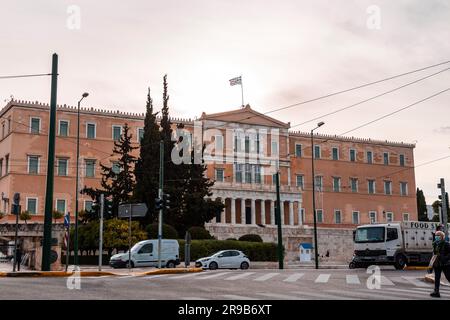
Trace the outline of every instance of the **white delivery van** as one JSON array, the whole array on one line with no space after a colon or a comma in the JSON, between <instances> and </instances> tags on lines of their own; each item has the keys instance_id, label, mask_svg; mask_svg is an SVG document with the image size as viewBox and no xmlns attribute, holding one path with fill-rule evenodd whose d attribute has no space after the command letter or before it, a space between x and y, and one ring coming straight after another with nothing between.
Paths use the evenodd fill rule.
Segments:
<instances>
[{"instance_id":1,"label":"white delivery van","mask_svg":"<svg viewBox=\"0 0 450 320\"><path fill-rule=\"evenodd\" d=\"M151 240L146 240L136 243L131 250L131 267L142 267L147 266L154 267L158 266L158 239L153 239ZM161 264L163 267L172 268L180 264L179 255L179 244L177 240L169 239L161 239ZM129 252L113 255L110 260L110 266L114 268L127 267L129 258Z\"/></svg>"},{"instance_id":2,"label":"white delivery van","mask_svg":"<svg viewBox=\"0 0 450 320\"><path fill-rule=\"evenodd\" d=\"M410 222L375 224L371 224L358 226L354 232L354 255L349 268L362 267L375 264L382 265L394 265L396 269L403 269L406 265L425 264L430 261L432 254L432 249L433 235L439 223L415 221L408 221Z\"/></svg>"}]
</instances>

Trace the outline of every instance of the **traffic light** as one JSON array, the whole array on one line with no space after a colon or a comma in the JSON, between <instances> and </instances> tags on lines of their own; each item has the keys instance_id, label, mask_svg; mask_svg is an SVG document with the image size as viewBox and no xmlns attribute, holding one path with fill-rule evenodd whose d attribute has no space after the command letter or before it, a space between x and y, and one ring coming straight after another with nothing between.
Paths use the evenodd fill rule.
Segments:
<instances>
[{"instance_id":1,"label":"traffic light","mask_svg":"<svg viewBox=\"0 0 450 320\"><path fill-rule=\"evenodd\" d=\"M113 217L113 201L108 199L105 199L104 202L104 218L108 219Z\"/></svg>"},{"instance_id":2,"label":"traffic light","mask_svg":"<svg viewBox=\"0 0 450 320\"><path fill-rule=\"evenodd\" d=\"M159 198L155 198L155 209L157 210L161 210L163 207L163 200Z\"/></svg>"},{"instance_id":3,"label":"traffic light","mask_svg":"<svg viewBox=\"0 0 450 320\"><path fill-rule=\"evenodd\" d=\"M97 218L101 215L99 215L100 211L100 205L99 201L95 200L92 203L92 204L90 212L93 217Z\"/></svg>"},{"instance_id":4,"label":"traffic light","mask_svg":"<svg viewBox=\"0 0 450 320\"><path fill-rule=\"evenodd\" d=\"M170 209L170 195L168 194L163 194L163 207L166 209Z\"/></svg>"}]
</instances>

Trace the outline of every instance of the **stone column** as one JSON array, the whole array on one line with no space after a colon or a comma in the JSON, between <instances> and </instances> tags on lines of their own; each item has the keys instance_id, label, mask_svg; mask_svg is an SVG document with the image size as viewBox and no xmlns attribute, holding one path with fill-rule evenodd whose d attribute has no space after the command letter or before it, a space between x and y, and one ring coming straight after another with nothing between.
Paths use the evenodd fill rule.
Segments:
<instances>
[{"instance_id":1,"label":"stone column","mask_svg":"<svg viewBox=\"0 0 450 320\"><path fill-rule=\"evenodd\" d=\"M301 204L300 202L297 202L298 206L298 220L299 224L298 222L299 225L303 225L303 221Z\"/></svg>"},{"instance_id":2,"label":"stone column","mask_svg":"<svg viewBox=\"0 0 450 320\"><path fill-rule=\"evenodd\" d=\"M255 199L251 199L251 223L252 225L256 224L256 210Z\"/></svg>"},{"instance_id":3,"label":"stone column","mask_svg":"<svg viewBox=\"0 0 450 320\"><path fill-rule=\"evenodd\" d=\"M230 199L231 201L231 224L234 225L236 224L236 213L235 206L236 198L232 198Z\"/></svg>"},{"instance_id":4,"label":"stone column","mask_svg":"<svg viewBox=\"0 0 450 320\"><path fill-rule=\"evenodd\" d=\"M226 222L226 206L225 206L221 213L221 219L220 223L225 224ZM226 203L226 198L224 199L225 201L225 205Z\"/></svg>"},{"instance_id":5,"label":"stone column","mask_svg":"<svg viewBox=\"0 0 450 320\"><path fill-rule=\"evenodd\" d=\"M245 199L243 198L241 198L241 224L245 224L245 216L246 218L245 209Z\"/></svg>"},{"instance_id":6,"label":"stone column","mask_svg":"<svg viewBox=\"0 0 450 320\"><path fill-rule=\"evenodd\" d=\"M274 200L270 200L270 223L271 225L275 225L275 202Z\"/></svg>"},{"instance_id":7,"label":"stone column","mask_svg":"<svg viewBox=\"0 0 450 320\"><path fill-rule=\"evenodd\" d=\"M293 201L289 201L289 223L290 225L294 225L294 203Z\"/></svg>"},{"instance_id":8,"label":"stone column","mask_svg":"<svg viewBox=\"0 0 450 320\"><path fill-rule=\"evenodd\" d=\"M265 207L265 201L263 198L260 203L261 203L261 224L264 225L266 224L266 220Z\"/></svg>"},{"instance_id":9,"label":"stone column","mask_svg":"<svg viewBox=\"0 0 450 320\"><path fill-rule=\"evenodd\" d=\"M215 216L215 217L211 219L212 220L208 222L210 223L215 224L217 223L217 216ZM215 198L208 198L211 199L213 201L215 201Z\"/></svg>"},{"instance_id":10,"label":"stone column","mask_svg":"<svg viewBox=\"0 0 450 320\"><path fill-rule=\"evenodd\" d=\"M284 201L282 200L280 200L280 211L281 225L283 226L285 224L284 219Z\"/></svg>"}]
</instances>

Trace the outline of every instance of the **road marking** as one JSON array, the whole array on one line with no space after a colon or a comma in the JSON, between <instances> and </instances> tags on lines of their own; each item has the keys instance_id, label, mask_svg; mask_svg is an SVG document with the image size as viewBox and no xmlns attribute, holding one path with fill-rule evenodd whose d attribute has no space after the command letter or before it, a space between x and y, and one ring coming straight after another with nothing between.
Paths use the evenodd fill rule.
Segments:
<instances>
[{"instance_id":1,"label":"road marking","mask_svg":"<svg viewBox=\"0 0 450 320\"><path fill-rule=\"evenodd\" d=\"M429 293L431 293L431 290L423 291L421 290L419 291L418 292L416 287L414 290L401 289L395 288L387 288L386 290L398 292L404 292L410 295L418 296L420 298L430 298ZM448 297L450 297L450 296L446 294L444 295L441 291L441 296Z\"/></svg>"},{"instance_id":2,"label":"road marking","mask_svg":"<svg viewBox=\"0 0 450 320\"><path fill-rule=\"evenodd\" d=\"M183 275L173 276L168 279L179 279L191 277L197 276L201 273L199 272L197 273L190 273Z\"/></svg>"},{"instance_id":3,"label":"road marking","mask_svg":"<svg viewBox=\"0 0 450 320\"><path fill-rule=\"evenodd\" d=\"M350 298L346 297L344 297L341 295L335 295L318 293L306 292L295 291L291 293L302 295L300 296L306 296L308 297L304 297L309 299L312 297L321 299L326 300L361 300L361 299L354 297Z\"/></svg>"},{"instance_id":4,"label":"road marking","mask_svg":"<svg viewBox=\"0 0 450 320\"><path fill-rule=\"evenodd\" d=\"M244 278L249 276L255 273L256 272L247 272L243 273L230 277L223 279L226 280L236 280Z\"/></svg>"},{"instance_id":5,"label":"road marking","mask_svg":"<svg viewBox=\"0 0 450 320\"><path fill-rule=\"evenodd\" d=\"M383 287L383 285L386 286L395 286L395 284L385 276L381 276L381 283L380 283Z\"/></svg>"},{"instance_id":6,"label":"road marking","mask_svg":"<svg viewBox=\"0 0 450 320\"><path fill-rule=\"evenodd\" d=\"M256 281L265 281L269 279L274 277L280 273L268 273L266 274L261 276L253 280Z\"/></svg>"},{"instance_id":7,"label":"road marking","mask_svg":"<svg viewBox=\"0 0 450 320\"><path fill-rule=\"evenodd\" d=\"M271 298L281 299L286 300L305 300L305 299L300 297L288 295L272 293L256 293L256 294L264 296Z\"/></svg>"},{"instance_id":8,"label":"road marking","mask_svg":"<svg viewBox=\"0 0 450 320\"><path fill-rule=\"evenodd\" d=\"M315 283L326 283L328 282L331 275L329 274L321 274L316 278Z\"/></svg>"},{"instance_id":9,"label":"road marking","mask_svg":"<svg viewBox=\"0 0 450 320\"><path fill-rule=\"evenodd\" d=\"M168 274L159 274L161 275L156 275L144 276L145 279L150 279L164 277L168 276Z\"/></svg>"},{"instance_id":10,"label":"road marking","mask_svg":"<svg viewBox=\"0 0 450 320\"><path fill-rule=\"evenodd\" d=\"M236 300L258 300L258 299L250 297L237 295L230 295L226 294L228 295L221 295L227 299Z\"/></svg>"},{"instance_id":11,"label":"road marking","mask_svg":"<svg viewBox=\"0 0 450 320\"><path fill-rule=\"evenodd\" d=\"M358 276L359 275L346 275L346 283L349 284L361 284L359 279Z\"/></svg>"},{"instance_id":12,"label":"road marking","mask_svg":"<svg viewBox=\"0 0 450 320\"><path fill-rule=\"evenodd\" d=\"M330 290L326 290L326 292L334 293L337 294L345 296L349 296L359 298L364 298L382 300L394 300L398 299L402 300L406 300L406 298L401 298L391 297L387 295L385 295L380 292L379 294L370 292L365 293L360 291L348 291Z\"/></svg>"},{"instance_id":13,"label":"road marking","mask_svg":"<svg viewBox=\"0 0 450 320\"><path fill-rule=\"evenodd\" d=\"M304 273L296 273L291 275L282 281L289 282L295 282L299 279L304 276Z\"/></svg>"},{"instance_id":14,"label":"road marking","mask_svg":"<svg viewBox=\"0 0 450 320\"><path fill-rule=\"evenodd\" d=\"M229 273L227 272L220 272L222 273L217 273L210 275L198 277L197 279L209 279L219 277L223 275Z\"/></svg>"},{"instance_id":15,"label":"road marking","mask_svg":"<svg viewBox=\"0 0 450 320\"><path fill-rule=\"evenodd\" d=\"M120 279L124 279L128 278L137 277L134 275L127 275L125 276L121 276Z\"/></svg>"},{"instance_id":16,"label":"road marking","mask_svg":"<svg viewBox=\"0 0 450 320\"><path fill-rule=\"evenodd\" d=\"M400 299L402 300L407 299L411 300L416 299L422 299L429 298L429 296L427 296L417 293L410 291L405 292L399 291L397 291L402 289L390 288L385 288L384 290L380 290L380 294L384 295L384 296L388 297L392 296L394 300L395 299ZM362 291L366 292L370 292L372 290L368 289L363 289Z\"/></svg>"},{"instance_id":17,"label":"road marking","mask_svg":"<svg viewBox=\"0 0 450 320\"><path fill-rule=\"evenodd\" d=\"M402 278L413 284L418 287L429 288L433 287L433 286L422 281L415 277L411 277L403 276L400 278Z\"/></svg>"},{"instance_id":18,"label":"road marking","mask_svg":"<svg viewBox=\"0 0 450 320\"><path fill-rule=\"evenodd\" d=\"M208 300L207 298L197 297L183 297L179 299L183 300Z\"/></svg>"},{"instance_id":19,"label":"road marking","mask_svg":"<svg viewBox=\"0 0 450 320\"><path fill-rule=\"evenodd\" d=\"M428 292L432 293L429 291L434 289L434 286L427 288L415 288L415 290L419 290L424 292ZM440 288L440 293L446 293L450 294L450 290L446 289L443 289L441 286Z\"/></svg>"}]
</instances>

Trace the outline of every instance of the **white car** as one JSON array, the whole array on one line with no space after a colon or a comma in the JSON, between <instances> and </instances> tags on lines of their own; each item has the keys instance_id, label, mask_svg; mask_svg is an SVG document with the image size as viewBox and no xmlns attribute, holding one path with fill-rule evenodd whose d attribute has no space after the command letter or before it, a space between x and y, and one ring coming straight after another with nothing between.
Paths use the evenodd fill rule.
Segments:
<instances>
[{"instance_id":1,"label":"white car","mask_svg":"<svg viewBox=\"0 0 450 320\"><path fill-rule=\"evenodd\" d=\"M205 257L197 260L195 264L196 267L200 267L204 269L208 269L213 270L220 268L231 269L237 269L239 268L244 270L250 268L250 261L246 255L242 252L237 250L224 250L216 253L208 257Z\"/></svg>"}]
</instances>

